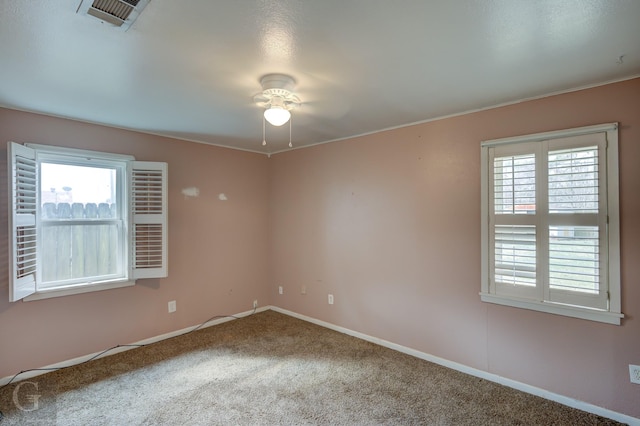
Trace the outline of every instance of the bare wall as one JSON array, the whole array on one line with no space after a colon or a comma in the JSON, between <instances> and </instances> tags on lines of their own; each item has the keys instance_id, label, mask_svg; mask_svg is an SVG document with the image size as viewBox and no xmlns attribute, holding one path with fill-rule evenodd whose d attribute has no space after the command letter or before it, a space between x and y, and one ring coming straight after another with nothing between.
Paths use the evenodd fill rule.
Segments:
<instances>
[{"instance_id":1,"label":"bare wall","mask_svg":"<svg viewBox=\"0 0 640 426\"><path fill-rule=\"evenodd\" d=\"M446 359L628 415L640 418L640 386L629 382L628 363L640 364L640 87L640 79L628 81L474 113L281 154L272 157L270 206L271 258L270 294L274 305ZM616 121L620 123L620 169L622 277L623 311L627 318L618 326L483 303L479 298L480 284L480 142L484 140ZM335 305L327 304L327 293L335 294ZM278 295L278 286L284 286L284 295Z\"/></svg>"},{"instance_id":2,"label":"bare wall","mask_svg":"<svg viewBox=\"0 0 640 426\"><path fill-rule=\"evenodd\" d=\"M39 367L96 352L117 344L125 344L198 324L217 314L231 314L251 310L254 298L262 305L268 304L267 265L268 223L268 157L260 155L11 110L0 109L0 141L30 142L134 155L138 160L167 162L169 173L169 278L139 280L137 286L37 301L8 303L7 262L0 263L0 378L25 369ZM6 150L3 146L0 150L0 256L7 259L7 195ZM200 189L198 198L185 198L181 190L193 186ZM177 300L177 311L169 315L166 304L171 300ZM227 195L227 201L218 200L219 193Z\"/></svg>"},{"instance_id":3,"label":"bare wall","mask_svg":"<svg viewBox=\"0 0 640 426\"><path fill-rule=\"evenodd\" d=\"M639 418L640 386L628 383L628 363L640 364L640 222L640 79L629 81L414 126L268 157L259 155L0 108L0 141L39 143L132 154L141 160L169 162L169 277L161 280L142 280L134 287L39 301L8 303L6 261L0 268L0 377L190 326L217 314L247 311L253 299L278 306L476 368ZM620 147L623 307L626 318L621 327L482 303L479 299L480 281L480 140L608 122L621 122ZM0 256L7 256L6 152L0 149ZM201 189L199 198L185 198L180 190L193 185ZM178 300L178 312L167 314L167 301ZM327 305L327 293L335 294L335 305ZM217 194L226 193L228 201L220 201ZM284 295L277 295L277 286L284 286Z\"/></svg>"}]
</instances>

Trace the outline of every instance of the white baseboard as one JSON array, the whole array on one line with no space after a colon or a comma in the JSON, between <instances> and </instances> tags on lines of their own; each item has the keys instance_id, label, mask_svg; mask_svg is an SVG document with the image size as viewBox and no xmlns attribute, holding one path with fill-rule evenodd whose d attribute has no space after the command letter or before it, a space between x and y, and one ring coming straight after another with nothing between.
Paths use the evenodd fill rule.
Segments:
<instances>
[{"instance_id":1,"label":"white baseboard","mask_svg":"<svg viewBox=\"0 0 640 426\"><path fill-rule=\"evenodd\" d=\"M307 316L274 306L264 306L256 309L255 313L271 310L367 341L449 368L474 376L494 382L574 408L634 426L640 426L640 419L623 414L591 404L519 382L438 357L404 346L358 332ZM35 377L53 370L64 368L79 364L92 359L98 359L135 348L139 345L147 345L184 334L198 328L205 328L223 323L253 314L254 310L244 312L212 320L200 325L192 326L125 345L86 355L32 370L27 370L17 376L8 376L0 379L0 386L13 382Z\"/></svg>"},{"instance_id":2,"label":"white baseboard","mask_svg":"<svg viewBox=\"0 0 640 426\"><path fill-rule=\"evenodd\" d=\"M537 396L574 408L633 426L640 426L640 419L555 393L533 386L445 359L410 348L323 321L271 305L271 310L290 316L370 342L455 370Z\"/></svg>"},{"instance_id":3,"label":"white baseboard","mask_svg":"<svg viewBox=\"0 0 640 426\"><path fill-rule=\"evenodd\" d=\"M120 346L116 346L108 349L46 366L24 371L16 376L8 376L0 379L0 386L4 386L8 383L23 380L41 375L56 370L72 366L94 359L98 359L136 348L141 345L147 345L187 333L197 328L206 328L253 314L254 309L247 311L207 321L204 325L200 324L156 336L135 342ZM270 309L270 306L265 306L255 309L255 313L262 312Z\"/></svg>"}]
</instances>

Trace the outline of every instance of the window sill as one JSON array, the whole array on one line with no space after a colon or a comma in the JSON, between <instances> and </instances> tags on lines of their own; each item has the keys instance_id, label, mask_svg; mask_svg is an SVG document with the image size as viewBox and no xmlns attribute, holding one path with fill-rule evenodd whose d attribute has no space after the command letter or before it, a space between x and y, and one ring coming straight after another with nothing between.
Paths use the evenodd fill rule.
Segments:
<instances>
[{"instance_id":1,"label":"window sill","mask_svg":"<svg viewBox=\"0 0 640 426\"><path fill-rule=\"evenodd\" d=\"M549 302L539 302L528 300L513 298L502 297L486 293L480 293L481 299L484 302L492 303L507 306L532 310L559 315L611 324L620 325L621 320L625 316L621 313L617 313L560 304Z\"/></svg>"},{"instance_id":2,"label":"window sill","mask_svg":"<svg viewBox=\"0 0 640 426\"><path fill-rule=\"evenodd\" d=\"M43 290L41 290L23 299L25 301L31 301L72 295L112 289L131 286L135 285L135 281L127 280L115 280L113 281L107 281L69 286L58 288Z\"/></svg>"}]
</instances>

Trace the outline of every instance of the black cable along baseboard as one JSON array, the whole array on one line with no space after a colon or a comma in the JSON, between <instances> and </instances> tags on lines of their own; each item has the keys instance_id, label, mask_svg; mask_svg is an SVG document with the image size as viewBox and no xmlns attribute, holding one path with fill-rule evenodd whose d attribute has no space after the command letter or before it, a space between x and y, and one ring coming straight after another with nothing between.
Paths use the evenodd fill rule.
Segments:
<instances>
[{"instance_id":1,"label":"black cable along baseboard","mask_svg":"<svg viewBox=\"0 0 640 426\"><path fill-rule=\"evenodd\" d=\"M7 383L0 387L0 391L1 391L13 383L21 375L25 373L38 371L43 372L51 372L70 368L90 362L110 352L119 348L136 348L145 347L158 342L151 342L153 343L139 344L120 344L113 346L98 353L86 360L66 366L45 368L35 368L23 370L15 374ZM219 319L225 318L240 319L241 317L230 315L215 315L189 330L183 333L168 338L166 339L174 338L186 335L196 331L200 329L210 322ZM254 307L252 312L245 316L250 316L256 313L257 307ZM0 410L0 423L4 417L4 414Z\"/></svg>"}]
</instances>

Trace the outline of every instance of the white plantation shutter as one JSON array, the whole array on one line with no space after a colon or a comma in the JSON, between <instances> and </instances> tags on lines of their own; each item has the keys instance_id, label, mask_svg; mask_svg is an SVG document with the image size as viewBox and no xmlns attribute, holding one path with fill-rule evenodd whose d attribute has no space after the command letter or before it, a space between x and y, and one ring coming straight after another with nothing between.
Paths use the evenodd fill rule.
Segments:
<instances>
[{"instance_id":1,"label":"white plantation shutter","mask_svg":"<svg viewBox=\"0 0 640 426\"><path fill-rule=\"evenodd\" d=\"M132 161L129 168L130 186L131 236L131 266L133 279L166 277L168 273L167 266L167 176L167 163Z\"/></svg>"},{"instance_id":2,"label":"white plantation shutter","mask_svg":"<svg viewBox=\"0 0 640 426\"><path fill-rule=\"evenodd\" d=\"M530 298L536 297L538 276L537 259L538 249L536 205L536 145L524 144L516 147L499 147L491 151L491 213L490 222L492 250L490 254L492 269L492 283L497 293Z\"/></svg>"},{"instance_id":3,"label":"white plantation shutter","mask_svg":"<svg viewBox=\"0 0 640 426\"><path fill-rule=\"evenodd\" d=\"M620 310L619 224L617 160L617 123L482 142L482 222L481 237L483 242L482 261L482 300L490 302L618 324L623 316Z\"/></svg>"},{"instance_id":4,"label":"white plantation shutter","mask_svg":"<svg viewBox=\"0 0 640 426\"><path fill-rule=\"evenodd\" d=\"M9 271L10 275L9 298L12 303L36 292L37 249L36 214L38 194L37 183L37 168L34 150L9 141L8 146L8 162L10 191L9 206L10 211L9 220L9 230L11 234L9 257Z\"/></svg>"},{"instance_id":5,"label":"white plantation shutter","mask_svg":"<svg viewBox=\"0 0 640 426\"><path fill-rule=\"evenodd\" d=\"M535 213L536 196L535 185L535 170L536 172L535 163L536 158L534 153L529 153L518 155L510 155L494 158L493 176L494 182L494 208L495 214L526 214Z\"/></svg>"},{"instance_id":6,"label":"white plantation shutter","mask_svg":"<svg viewBox=\"0 0 640 426\"><path fill-rule=\"evenodd\" d=\"M606 164L606 132L577 137L557 139L549 142L547 159L548 163L548 187L549 229L548 266L549 300L601 309L607 309L607 300L606 229L606 176L601 175L606 167L599 166Z\"/></svg>"},{"instance_id":7,"label":"white plantation shutter","mask_svg":"<svg viewBox=\"0 0 640 426\"><path fill-rule=\"evenodd\" d=\"M599 179L598 175L599 165L599 148L597 145L559 150L551 150L548 155L549 213L599 213ZM557 141L552 146L559 146L561 141Z\"/></svg>"},{"instance_id":8,"label":"white plantation shutter","mask_svg":"<svg viewBox=\"0 0 640 426\"><path fill-rule=\"evenodd\" d=\"M536 287L536 230L535 226L525 225L507 226L509 225L496 225L494 229L495 247L494 278L497 283L516 286L521 286Z\"/></svg>"}]
</instances>

